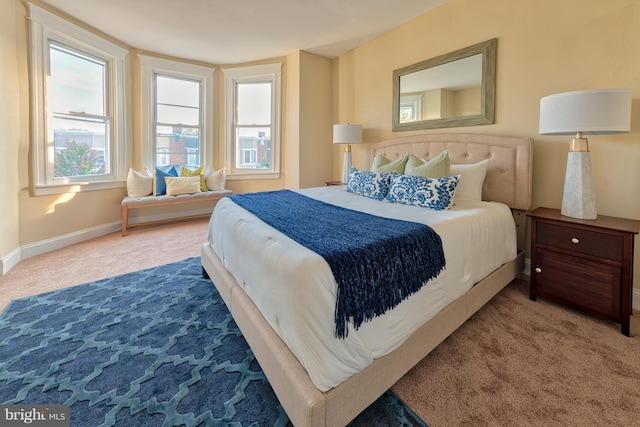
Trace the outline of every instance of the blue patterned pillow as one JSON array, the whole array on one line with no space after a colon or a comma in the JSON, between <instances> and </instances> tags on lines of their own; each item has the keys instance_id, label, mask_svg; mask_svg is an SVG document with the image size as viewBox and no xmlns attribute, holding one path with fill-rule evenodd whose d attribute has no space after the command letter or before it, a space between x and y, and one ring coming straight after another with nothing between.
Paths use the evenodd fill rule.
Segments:
<instances>
[{"instance_id":1,"label":"blue patterned pillow","mask_svg":"<svg viewBox=\"0 0 640 427\"><path fill-rule=\"evenodd\" d=\"M401 175L395 173L391 175L389 191L386 198L391 202L412 205L429 208L435 210L440 210L449 209L453 203L456 187L459 181L460 176L453 176L441 178L429 178L417 176Z\"/></svg>"},{"instance_id":2,"label":"blue patterned pillow","mask_svg":"<svg viewBox=\"0 0 640 427\"><path fill-rule=\"evenodd\" d=\"M168 167L156 167L156 176L155 195L166 195L166 186L165 177L178 177L178 173L173 165Z\"/></svg>"},{"instance_id":3,"label":"blue patterned pillow","mask_svg":"<svg viewBox=\"0 0 640 427\"><path fill-rule=\"evenodd\" d=\"M364 172L352 167L349 173L347 187L347 191L353 193L357 194L378 200L384 200L388 192L389 188L390 174L386 173Z\"/></svg>"}]
</instances>

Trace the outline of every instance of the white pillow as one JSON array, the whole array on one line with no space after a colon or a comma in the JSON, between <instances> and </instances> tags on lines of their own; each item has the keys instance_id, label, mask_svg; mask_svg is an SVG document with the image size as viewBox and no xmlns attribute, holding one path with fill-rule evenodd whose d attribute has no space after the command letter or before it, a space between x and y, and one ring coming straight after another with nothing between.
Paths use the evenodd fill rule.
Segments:
<instances>
[{"instance_id":1,"label":"white pillow","mask_svg":"<svg viewBox=\"0 0 640 427\"><path fill-rule=\"evenodd\" d=\"M129 170L126 181L127 193L128 197L141 197L149 195L153 193L153 176L150 170L146 166L140 173L132 169Z\"/></svg>"},{"instance_id":2,"label":"white pillow","mask_svg":"<svg viewBox=\"0 0 640 427\"><path fill-rule=\"evenodd\" d=\"M223 168L217 171L215 171L209 167L205 173L206 185L209 191L221 190L225 188L226 178L225 169Z\"/></svg>"},{"instance_id":3,"label":"white pillow","mask_svg":"<svg viewBox=\"0 0 640 427\"><path fill-rule=\"evenodd\" d=\"M200 187L200 175L185 177L165 177L166 186L167 190L166 195L173 196L183 194L190 194L197 193L201 192Z\"/></svg>"},{"instance_id":4,"label":"white pillow","mask_svg":"<svg viewBox=\"0 0 640 427\"><path fill-rule=\"evenodd\" d=\"M461 179L457 186L455 194L456 199L461 198L482 201L482 188L486 175L488 163L488 159L486 160L472 164L450 164L450 171L451 175L461 175Z\"/></svg>"}]
</instances>

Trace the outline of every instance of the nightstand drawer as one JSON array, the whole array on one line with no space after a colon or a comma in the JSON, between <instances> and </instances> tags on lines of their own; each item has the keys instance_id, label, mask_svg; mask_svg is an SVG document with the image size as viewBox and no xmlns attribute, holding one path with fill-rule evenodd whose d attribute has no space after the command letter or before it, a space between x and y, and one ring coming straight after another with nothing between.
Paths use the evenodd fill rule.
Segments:
<instances>
[{"instance_id":1,"label":"nightstand drawer","mask_svg":"<svg viewBox=\"0 0 640 427\"><path fill-rule=\"evenodd\" d=\"M600 215L595 220L583 220L562 215L561 210L540 207L526 214L531 220L531 258L530 299L535 301L538 295L621 324L621 333L630 337L631 300L633 279L634 236L640 233L640 221Z\"/></svg>"},{"instance_id":2,"label":"nightstand drawer","mask_svg":"<svg viewBox=\"0 0 640 427\"><path fill-rule=\"evenodd\" d=\"M539 221L537 224L536 235L537 243L546 245L579 253L607 259L619 262L623 261L623 236L615 235L569 227L565 225L560 225Z\"/></svg>"},{"instance_id":3,"label":"nightstand drawer","mask_svg":"<svg viewBox=\"0 0 640 427\"><path fill-rule=\"evenodd\" d=\"M622 272L621 266L594 262L579 257L571 256L548 250L541 250L537 254L537 268L536 272L537 290L538 295L556 300L570 306L586 308L590 312L594 314L601 314L613 318L619 317L621 312L620 283Z\"/></svg>"}]
</instances>

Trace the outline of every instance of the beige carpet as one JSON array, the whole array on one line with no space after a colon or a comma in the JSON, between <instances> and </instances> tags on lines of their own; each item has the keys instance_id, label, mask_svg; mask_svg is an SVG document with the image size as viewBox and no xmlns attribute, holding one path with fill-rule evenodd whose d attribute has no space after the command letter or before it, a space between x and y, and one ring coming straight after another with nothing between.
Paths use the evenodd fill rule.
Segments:
<instances>
[{"instance_id":1,"label":"beige carpet","mask_svg":"<svg viewBox=\"0 0 640 427\"><path fill-rule=\"evenodd\" d=\"M539 298L537 302L529 301L528 281L515 281L507 287L398 382L392 389L431 427L455 426L640 426L640 312L636 311L631 323L631 338L621 335L619 325L592 317Z\"/></svg>"},{"instance_id":2,"label":"beige carpet","mask_svg":"<svg viewBox=\"0 0 640 427\"><path fill-rule=\"evenodd\" d=\"M130 230L126 237L122 237L120 232L114 233L34 257L22 261L5 275L0 277L0 311L4 310L10 300L96 280L160 265L200 255L200 245L207 240L208 220L194 220L153 227L143 227Z\"/></svg>"},{"instance_id":3,"label":"beige carpet","mask_svg":"<svg viewBox=\"0 0 640 427\"><path fill-rule=\"evenodd\" d=\"M640 313L636 311L631 324L631 339L621 335L619 327L541 299L534 303L528 299L528 283L518 280L510 285L396 384L393 389L430 427L451 426L623 426L640 425ZM201 243L206 240L207 220L200 220L132 230L125 238L116 233L22 261L5 276L0 276L0 312L13 299L167 263L199 255Z\"/></svg>"}]
</instances>

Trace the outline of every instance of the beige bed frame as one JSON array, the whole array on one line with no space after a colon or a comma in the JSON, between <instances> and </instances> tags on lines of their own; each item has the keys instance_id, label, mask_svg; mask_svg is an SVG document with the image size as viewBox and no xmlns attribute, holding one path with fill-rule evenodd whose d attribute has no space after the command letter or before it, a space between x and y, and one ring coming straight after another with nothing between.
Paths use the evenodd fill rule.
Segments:
<instances>
[{"instance_id":1,"label":"beige bed frame","mask_svg":"<svg viewBox=\"0 0 640 427\"><path fill-rule=\"evenodd\" d=\"M373 402L487 302L524 270L524 250L519 250L515 259L499 268L474 286L471 290L448 306L406 340L401 346L389 354L376 360L364 370L328 392L322 392L315 387L304 369L226 269L208 244L203 244L201 255L203 268L214 283L254 353L278 398L295 426L344 426ZM371 160L380 151L392 160L410 152L423 159L429 159L447 148L452 164L473 163L489 158L489 164L483 190L483 200L503 202L512 208L518 229L518 248L524 248L525 211L531 206L532 139L470 134L426 134L382 141L371 146Z\"/></svg>"}]
</instances>

